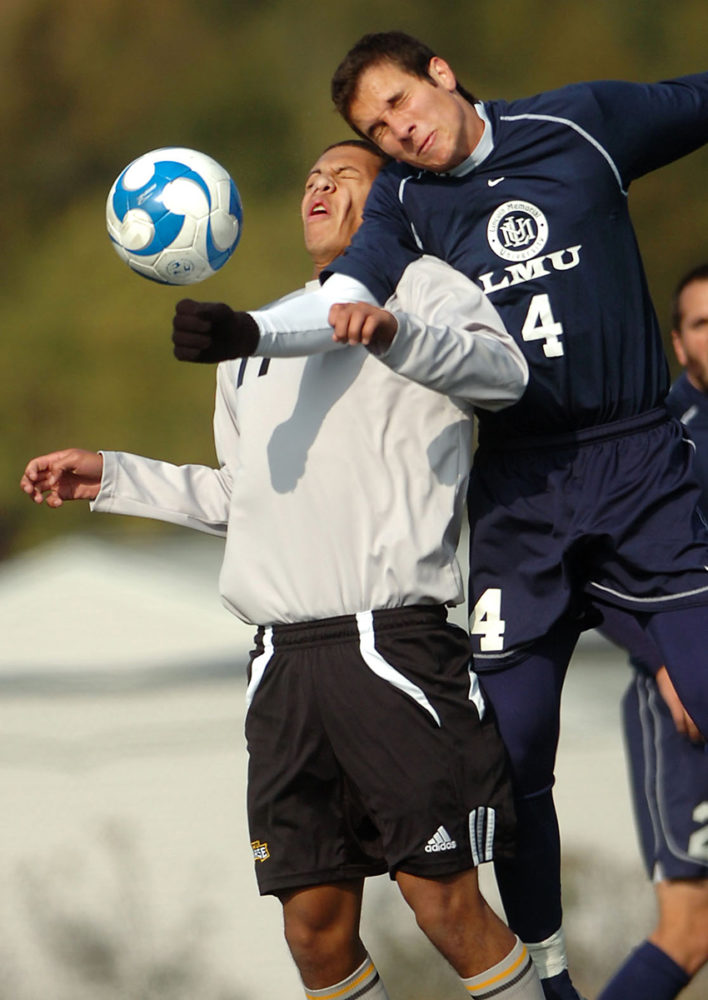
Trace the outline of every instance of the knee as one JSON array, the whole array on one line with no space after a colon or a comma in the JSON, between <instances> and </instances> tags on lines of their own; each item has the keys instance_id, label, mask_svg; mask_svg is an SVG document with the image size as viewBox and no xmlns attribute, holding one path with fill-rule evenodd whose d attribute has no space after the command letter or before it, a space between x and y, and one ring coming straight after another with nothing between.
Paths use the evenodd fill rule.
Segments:
<instances>
[{"instance_id":1,"label":"knee","mask_svg":"<svg viewBox=\"0 0 708 1000\"><path fill-rule=\"evenodd\" d=\"M351 897L334 890L316 889L298 893L283 902L284 935L290 952L304 979L310 983L324 976L325 983L338 981L351 971L352 963L360 956L362 949L360 940L358 919L359 913L356 896Z\"/></svg>"},{"instance_id":2,"label":"knee","mask_svg":"<svg viewBox=\"0 0 708 1000\"><path fill-rule=\"evenodd\" d=\"M476 875L470 872L468 876L463 878L458 877L423 880L409 877L398 877L399 886L406 901L413 911L418 925L427 936L434 936L435 932L446 931L452 935L457 928L476 925L482 919L484 902L478 890Z\"/></svg>"},{"instance_id":3,"label":"knee","mask_svg":"<svg viewBox=\"0 0 708 1000\"><path fill-rule=\"evenodd\" d=\"M284 935L290 952L299 968L317 966L328 962L333 956L341 953L349 943L352 935L349 927L343 926L341 922L317 912L305 912L301 910L296 914L284 914Z\"/></svg>"}]
</instances>

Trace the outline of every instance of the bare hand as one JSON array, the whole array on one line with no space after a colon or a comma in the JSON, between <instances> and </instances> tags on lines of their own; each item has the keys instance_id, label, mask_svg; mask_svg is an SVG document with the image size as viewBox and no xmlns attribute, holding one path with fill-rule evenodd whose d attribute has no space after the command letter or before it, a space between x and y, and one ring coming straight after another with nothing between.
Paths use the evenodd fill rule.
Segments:
<instances>
[{"instance_id":1,"label":"bare hand","mask_svg":"<svg viewBox=\"0 0 708 1000\"><path fill-rule=\"evenodd\" d=\"M375 353L383 353L391 344L398 329L398 323L396 317L388 311L363 302L334 304L330 309L328 320L333 329L333 339L338 342L352 344L361 344L369 348Z\"/></svg>"},{"instance_id":2,"label":"bare hand","mask_svg":"<svg viewBox=\"0 0 708 1000\"><path fill-rule=\"evenodd\" d=\"M99 453L77 449L65 449L34 458L28 463L20 482L21 487L38 505L45 501L49 507L56 508L61 506L65 500L95 499L99 492L103 468L103 457Z\"/></svg>"},{"instance_id":3,"label":"bare hand","mask_svg":"<svg viewBox=\"0 0 708 1000\"><path fill-rule=\"evenodd\" d=\"M667 672L666 667L662 666L658 671L655 678L659 692L670 710L677 731L688 738L691 742L700 743L706 742L698 728L684 707Z\"/></svg>"}]
</instances>

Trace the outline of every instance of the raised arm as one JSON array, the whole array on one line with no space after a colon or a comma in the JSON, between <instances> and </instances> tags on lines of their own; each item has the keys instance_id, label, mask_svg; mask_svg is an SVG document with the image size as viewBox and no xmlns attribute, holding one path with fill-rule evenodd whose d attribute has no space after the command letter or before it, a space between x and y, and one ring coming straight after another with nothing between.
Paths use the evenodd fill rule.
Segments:
<instances>
[{"instance_id":1,"label":"raised arm","mask_svg":"<svg viewBox=\"0 0 708 1000\"><path fill-rule=\"evenodd\" d=\"M174 353L178 360L200 363L214 363L252 355L270 357L304 356L342 348L333 338L333 332L328 320L329 309L333 302L356 301L377 302L361 282L336 274L322 286L316 286L304 293L286 297L263 309L247 312L234 310L224 303L206 303L184 300L178 303L173 320L173 337Z\"/></svg>"}]
</instances>

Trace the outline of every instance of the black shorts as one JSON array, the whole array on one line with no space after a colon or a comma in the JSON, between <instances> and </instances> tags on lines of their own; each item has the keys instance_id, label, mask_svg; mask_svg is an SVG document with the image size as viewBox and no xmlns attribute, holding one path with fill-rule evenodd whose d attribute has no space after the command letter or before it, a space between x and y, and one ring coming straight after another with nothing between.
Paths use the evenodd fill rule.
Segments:
<instances>
[{"instance_id":1,"label":"black shorts","mask_svg":"<svg viewBox=\"0 0 708 1000\"><path fill-rule=\"evenodd\" d=\"M663 408L633 418L578 432L575 438L509 444L497 441L479 449L475 457L469 491L470 543L470 627L476 671L501 668L525 656L526 649L563 618L577 621L579 629L599 624L602 604L609 603L637 612L652 613L708 604L708 528L699 510L700 489L692 467L692 451L677 420L670 419Z\"/></svg>"},{"instance_id":2,"label":"black shorts","mask_svg":"<svg viewBox=\"0 0 708 1000\"><path fill-rule=\"evenodd\" d=\"M264 894L400 870L431 878L460 871L513 851L513 809L504 748L471 668L467 633L447 622L444 607L411 607L370 612L322 621L259 629L250 662L246 735L249 755L248 818L259 889Z\"/></svg>"},{"instance_id":3,"label":"black shorts","mask_svg":"<svg viewBox=\"0 0 708 1000\"><path fill-rule=\"evenodd\" d=\"M623 699L623 720L634 808L645 867L652 880L708 878L708 747L692 743L677 731L669 710L659 692L654 678L637 672Z\"/></svg>"}]
</instances>

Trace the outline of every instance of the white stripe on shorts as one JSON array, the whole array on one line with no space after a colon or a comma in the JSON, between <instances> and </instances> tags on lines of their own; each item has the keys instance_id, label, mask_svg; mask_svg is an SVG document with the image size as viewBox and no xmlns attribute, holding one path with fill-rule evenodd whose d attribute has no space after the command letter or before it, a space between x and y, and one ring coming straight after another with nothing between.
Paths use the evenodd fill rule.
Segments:
<instances>
[{"instance_id":1,"label":"white stripe on shorts","mask_svg":"<svg viewBox=\"0 0 708 1000\"><path fill-rule=\"evenodd\" d=\"M356 617L360 640L359 645L361 656L368 667L379 677L415 701L427 712L432 716L438 726L442 725L438 714L422 690L387 662L376 649L373 615L371 611L357 613Z\"/></svg>"},{"instance_id":2,"label":"white stripe on shorts","mask_svg":"<svg viewBox=\"0 0 708 1000\"><path fill-rule=\"evenodd\" d=\"M473 702L477 709L480 720L484 718L486 708L484 698L480 688L478 676L472 668L472 662L471 659L468 669L470 684L468 699Z\"/></svg>"},{"instance_id":3,"label":"white stripe on shorts","mask_svg":"<svg viewBox=\"0 0 708 1000\"><path fill-rule=\"evenodd\" d=\"M471 853L474 865L478 866L484 862L493 860L493 850L496 816L494 808L481 806L469 812L468 824Z\"/></svg>"},{"instance_id":4,"label":"white stripe on shorts","mask_svg":"<svg viewBox=\"0 0 708 1000\"><path fill-rule=\"evenodd\" d=\"M271 626L264 627L263 640L263 652L253 659L251 666L251 676L247 687L246 696L246 710L248 710L266 669L268 664L274 653L273 640L273 630Z\"/></svg>"}]
</instances>

